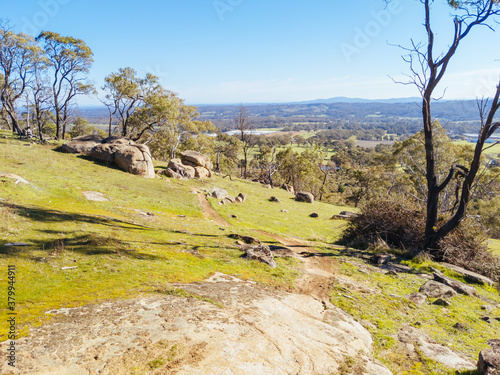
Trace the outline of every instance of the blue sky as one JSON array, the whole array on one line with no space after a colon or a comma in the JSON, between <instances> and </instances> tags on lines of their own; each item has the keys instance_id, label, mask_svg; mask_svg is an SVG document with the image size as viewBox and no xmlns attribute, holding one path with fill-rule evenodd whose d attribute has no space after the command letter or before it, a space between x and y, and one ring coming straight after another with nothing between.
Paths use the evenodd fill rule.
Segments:
<instances>
[{"instance_id":1,"label":"blue sky","mask_svg":"<svg viewBox=\"0 0 500 375\"><path fill-rule=\"evenodd\" d=\"M93 0L33 0L11 1L2 0L0 4L0 18L9 19L15 30L37 35L43 29L83 39L93 51L95 62L90 75L96 86L101 88L105 76L125 66L133 67L141 76L150 72L160 77L163 86L176 92L190 104L223 103L285 102L344 96L374 99L419 96L414 87L395 84L389 76L401 81L409 66L400 57L403 51L391 44L408 45L410 39L423 40L423 11L419 0L394 0L389 8L380 0L142 0L101 1ZM482 27L474 31L464 43L450 66L447 78L440 88L450 99L492 95L500 75L500 34ZM448 8L439 5L443 1L435 1L435 21L437 38L446 47L452 25ZM81 104L99 103L94 99L80 99Z\"/></svg>"}]
</instances>

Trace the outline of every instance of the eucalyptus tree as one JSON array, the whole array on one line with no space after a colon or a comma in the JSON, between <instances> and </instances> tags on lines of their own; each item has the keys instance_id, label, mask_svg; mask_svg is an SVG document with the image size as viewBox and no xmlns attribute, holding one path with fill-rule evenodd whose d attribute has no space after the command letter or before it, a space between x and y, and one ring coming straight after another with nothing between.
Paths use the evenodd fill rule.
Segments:
<instances>
[{"instance_id":1,"label":"eucalyptus tree","mask_svg":"<svg viewBox=\"0 0 500 375\"><path fill-rule=\"evenodd\" d=\"M0 97L3 113L9 127L16 133L22 136L22 131L19 125L17 104L20 98L24 95L29 83L33 76L33 70L35 66L41 58L42 54L42 50L31 36L21 33L17 34L10 30L5 23L0 28Z\"/></svg>"},{"instance_id":2,"label":"eucalyptus tree","mask_svg":"<svg viewBox=\"0 0 500 375\"><path fill-rule=\"evenodd\" d=\"M129 67L121 68L116 72L109 74L105 79L105 83L102 88L106 93L105 98L102 102L107 106L109 113L109 127L108 132L110 137L112 132L112 125L114 117L118 117L121 135L124 137L128 136L129 130L129 122L130 118L137 108L143 103L145 91L150 91L159 86L158 78L153 75L149 74L144 78L137 77L137 72Z\"/></svg>"},{"instance_id":3,"label":"eucalyptus tree","mask_svg":"<svg viewBox=\"0 0 500 375\"><path fill-rule=\"evenodd\" d=\"M203 142L198 141L202 138L206 141L206 134L212 133L216 131L215 125L208 121L202 121L198 119L199 115L196 107L185 104L183 99L180 98L174 93L161 87L145 95L144 102L135 112L131 118L131 139L136 140L141 139L151 143L151 148L154 154L162 149L164 153L168 151L170 158L175 158L178 150L182 144L189 140L192 145L199 151L203 152Z\"/></svg>"},{"instance_id":4,"label":"eucalyptus tree","mask_svg":"<svg viewBox=\"0 0 500 375\"><path fill-rule=\"evenodd\" d=\"M53 107L52 96L48 74L47 60L45 56L42 56L33 67L33 77L29 85L27 100L27 111L28 115L37 128L40 141L44 141L44 134L49 123L53 123L55 120L54 115L52 111Z\"/></svg>"},{"instance_id":5,"label":"eucalyptus tree","mask_svg":"<svg viewBox=\"0 0 500 375\"><path fill-rule=\"evenodd\" d=\"M500 12L499 5L499 0L446 0L445 4L450 5L452 12L452 37L443 50L438 47L445 44L438 41L433 29L433 0L419 0L424 10L424 25L426 36L426 41L422 43L412 42L404 58L410 65L409 81L404 83L416 85L422 98L422 113L425 153L426 207L425 248L436 255L441 240L457 227L465 217L467 206L471 197L471 190L481 165L481 158L486 142L500 126L499 122L495 121L495 115L500 106L500 84L494 97L489 104L485 101L479 102L479 107L481 126L474 154L467 166L455 163L448 167L448 174L440 180L438 174L436 142L433 126L432 105L434 92L445 75L447 69L463 40L470 35L472 30L478 26L485 26L491 28ZM447 186L457 174L463 177L457 206L442 226L438 222L438 215L441 202L441 196ZM438 20L441 25L444 20Z\"/></svg>"},{"instance_id":6,"label":"eucalyptus tree","mask_svg":"<svg viewBox=\"0 0 500 375\"><path fill-rule=\"evenodd\" d=\"M56 134L57 139L64 139L66 131L66 126L70 117L74 100L77 95L83 95L95 93L95 89L88 79L88 74L93 62L93 53L83 40L64 36L54 32L42 31L36 40L41 43L44 49L47 60L47 65L51 75L51 81L54 111L55 112Z\"/></svg>"}]
</instances>

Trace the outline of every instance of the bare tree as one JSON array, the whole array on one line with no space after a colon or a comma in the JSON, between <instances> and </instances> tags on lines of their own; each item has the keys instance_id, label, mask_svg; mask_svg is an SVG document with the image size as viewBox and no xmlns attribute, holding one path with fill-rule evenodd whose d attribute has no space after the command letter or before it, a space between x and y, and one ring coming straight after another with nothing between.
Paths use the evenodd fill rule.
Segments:
<instances>
[{"instance_id":1,"label":"bare tree","mask_svg":"<svg viewBox=\"0 0 500 375\"><path fill-rule=\"evenodd\" d=\"M451 165L447 177L439 182L436 171L436 155L431 107L434 92L444 75L462 40L467 37L473 28L481 25L492 28L488 22L500 13L498 6L499 0L458 1L452 0L447 0L448 5L452 7L455 13L453 17L454 33L448 48L442 53L437 52L435 37L431 23L431 16L433 0L420 0L425 11L425 19L424 24L427 37L426 43L415 43L412 39L410 48L404 48L409 52L404 58L409 64L410 68L409 81L405 84L414 84L419 89L422 99L422 114L425 143L426 165L425 173L427 185L427 206L425 236L425 248L435 254L441 240L453 230L464 219L473 184L480 166L480 162L486 140L498 129L500 123L493 121L499 105L500 84L488 110L486 102L480 104L481 127L473 159L468 167L460 165ZM463 181L459 197L459 203L449 219L438 228L438 213L440 202L440 195L453 178L458 176L462 177Z\"/></svg>"},{"instance_id":2,"label":"bare tree","mask_svg":"<svg viewBox=\"0 0 500 375\"><path fill-rule=\"evenodd\" d=\"M240 106L240 107L236 115L233 119L236 129L238 132L240 141L242 142L243 159L242 172L242 177L246 180L248 173L248 156L250 148L254 146L254 142L252 142L254 136L251 134L251 130L255 128L251 123L248 112L244 106Z\"/></svg>"}]
</instances>

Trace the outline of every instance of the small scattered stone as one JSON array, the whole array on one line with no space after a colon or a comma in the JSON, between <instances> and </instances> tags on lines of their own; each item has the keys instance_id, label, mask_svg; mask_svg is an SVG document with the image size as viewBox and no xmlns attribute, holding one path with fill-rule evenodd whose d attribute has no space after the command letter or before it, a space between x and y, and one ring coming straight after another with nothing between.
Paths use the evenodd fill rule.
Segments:
<instances>
[{"instance_id":1,"label":"small scattered stone","mask_svg":"<svg viewBox=\"0 0 500 375\"><path fill-rule=\"evenodd\" d=\"M427 296L421 293L414 293L407 296L407 299L414 303L417 306L422 306L427 300Z\"/></svg>"},{"instance_id":2,"label":"small scattered stone","mask_svg":"<svg viewBox=\"0 0 500 375\"><path fill-rule=\"evenodd\" d=\"M223 231L227 230L225 228L221 228L220 226L219 230Z\"/></svg>"},{"instance_id":3,"label":"small scattered stone","mask_svg":"<svg viewBox=\"0 0 500 375\"><path fill-rule=\"evenodd\" d=\"M247 195L242 193L239 193L238 197L241 199L241 202L245 202L246 200Z\"/></svg>"},{"instance_id":4,"label":"small scattered stone","mask_svg":"<svg viewBox=\"0 0 500 375\"><path fill-rule=\"evenodd\" d=\"M387 274L392 276L399 277L399 275L394 269L390 269Z\"/></svg>"},{"instance_id":5,"label":"small scattered stone","mask_svg":"<svg viewBox=\"0 0 500 375\"><path fill-rule=\"evenodd\" d=\"M483 305L482 304L481 309L487 311L492 311L492 309L493 309L491 305Z\"/></svg>"},{"instance_id":6,"label":"small scattered stone","mask_svg":"<svg viewBox=\"0 0 500 375\"><path fill-rule=\"evenodd\" d=\"M491 324L492 320L491 317L487 316L484 316L480 318L482 320L486 322Z\"/></svg>"},{"instance_id":7,"label":"small scattered stone","mask_svg":"<svg viewBox=\"0 0 500 375\"><path fill-rule=\"evenodd\" d=\"M428 280L419 290L419 292L424 294L430 298L451 298L459 294L450 287L438 282L432 280Z\"/></svg>"},{"instance_id":8,"label":"small scattered stone","mask_svg":"<svg viewBox=\"0 0 500 375\"><path fill-rule=\"evenodd\" d=\"M279 200L280 199L274 196L271 196L269 199L270 202L280 203L281 205L281 201Z\"/></svg>"},{"instance_id":9,"label":"small scattered stone","mask_svg":"<svg viewBox=\"0 0 500 375\"><path fill-rule=\"evenodd\" d=\"M387 263L391 261L394 257L392 255L386 254L376 254L371 257L370 261L378 265L382 265Z\"/></svg>"},{"instance_id":10,"label":"small scattered stone","mask_svg":"<svg viewBox=\"0 0 500 375\"><path fill-rule=\"evenodd\" d=\"M186 215L176 215L180 218L186 218Z\"/></svg>"},{"instance_id":11,"label":"small scattered stone","mask_svg":"<svg viewBox=\"0 0 500 375\"><path fill-rule=\"evenodd\" d=\"M257 260L264 263L268 264L272 268L276 268L276 263L274 259L273 255L269 247L265 244L261 244L254 247L247 248L245 253L244 258L253 260Z\"/></svg>"},{"instance_id":12,"label":"small scattered stone","mask_svg":"<svg viewBox=\"0 0 500 375\"><path fill-rule=\"evenodd\" d=\"M238 216L233 214L232 216L231 214L231 218L238 219Z\"/></svg>"},{"instance_id":13,"label":"small scattered stone","mask_svg":"<svg viewBox=\"0 0 500 375\"><path fill-rule=\"evenodd\" d=\"M319 216L319 214L317 213L311 213L309 216L309 217L314 218L318 218Z\"/></svg>"},{"instance_id":14,"label":"small scattered stone","mask_svg":"<svg viewBox=\"0 0 500 375\"><path fill-rule=\"evenodd\" d=\"M309 203L312 204L314 203L314 198L313 194L306 192L297 192L296 197L296 201Z\"/></svg>"},{"instance_id":15,"label":"small scattered stone","mask_svg":"<svg viewBox=\"0 0 500 375\"><path fill-rule=\"evenodd\" d=\"M452 327L460 331L464 331L466 330L466 326L462 323L458 322Z\"/></svg>"},{"instance_id":16,"label":"small scattered stone","mask_svg":"<svg viewBox=\"0 0 500 375\"><path fill-rule=\"evenodd\" d=\"M288 213L289 211L285 209L282 209L281 212L284 213Z\"/></svg>"},{"instance_id":17,"label":"small scattered stone","mask_svg":"<svg viewBox=\"0 0 500 375\"><path fill-rule=\"evenodd\" d=\"M9 247L24 246L29 246L31 245L26 243L20 242L16 242L12 243L8 243L4 244L5 247Z\"/></svg>"},{"instance_id":18,"label":"small scattered stone","mask_svg":"<svg viewBox=\"0 0 500 375\"><path fill-rule=\"evenodd\" d=\"M238 234L231 234L227 236L230 238L235 239L239 241L243 241L246 244L256 244L258 245L262 243L263 242L259 239L249 236L245 236Z\"/></svg>"},{"instance_id":19,"label":"small scattered stone","mask_svg":"<svg viewBox=\"0 0 500 375\"><path fill-rule=\"evenodd\" d=\"M83 191L82 193L86 198L87 200L92 201L108 201L108 199L104 197L104 195L103 194L99 192L89 191Z\"/></svg>"},{"instance_id":20,"label":"small scattered stone","mask_svg":"<svg viewBox=\"0 0 500 375\"><path fill-rule=\"evenodd\" d=\"M443 299L440 298L436 300L432 303L435 305L447 307L451 305L451 303Z\"/></svg>"}]
</instances>

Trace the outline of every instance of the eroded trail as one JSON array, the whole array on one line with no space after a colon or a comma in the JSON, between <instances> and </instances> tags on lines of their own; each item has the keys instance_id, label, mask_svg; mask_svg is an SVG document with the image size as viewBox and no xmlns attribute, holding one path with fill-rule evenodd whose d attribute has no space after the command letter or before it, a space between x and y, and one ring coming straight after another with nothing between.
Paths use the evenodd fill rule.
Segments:
<instances>
[{"instance_id":1,"label":"eroded trail","mask_svg":"<svg viewBox=\"0 0 500 375\"><path fill-rule=\"evenodd\" d=\"M298 293L312 296L324 302L328 302L328 293L332 278L335 274L335 263L326 257L313 256L317 251L311 248L304 242L298 239L292 239L260 230L255 231L259 233L273 238L283 245L291 250L296 254L296 258L301 260L303 265L302 274L295 282L295 288Z\"/></svg>"},{"instance_id":2,"label":"eroded trail","mask_svg":"<svg viewBox=\"0 0 500 375\"><path fill-rule=\"evenodd\" d=\"M317 252L313 249L308 247L306 243L298 239L292 239L260 230L254 230L258 233L274 238L282 245L292 250L303 263L302 274L295 283L295 288L298 293L312 296L322 301L328 301L328 292L332 277L335 271L335 265L330 259L311 255ZM205 215L215 221L218 225L225 226L231 225L221 216L217 212L210 204L204 194L198 189L192 187L192 191L196 192L202 209Z\"/></svg>"},{"instance_id":3,"label":"eroded trail","mask_svg":"<svg viewBox=\"0 0 500 375\"><path fill-rule=\"evenodd\" d=\"M191 188L192 191L197 193L198 195L198 199L203 213L209 218L215 221L218 225L225 226L229 226L230 224L220 215L218 213L215 209L212 208L205 195L199 190L195 188Z\"/></svg>"}]
</instances>

